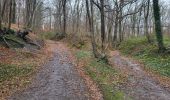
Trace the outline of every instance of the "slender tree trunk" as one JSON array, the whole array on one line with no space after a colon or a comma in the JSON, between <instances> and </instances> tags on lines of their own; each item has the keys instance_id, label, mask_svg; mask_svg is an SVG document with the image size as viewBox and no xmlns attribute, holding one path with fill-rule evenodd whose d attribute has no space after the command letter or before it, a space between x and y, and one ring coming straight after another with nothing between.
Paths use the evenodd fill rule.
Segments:
<instances>
[{"instance_id":1,"label":"slender tree trunk","mask_svg":"<svg viewBox=\"0 0 170 100\"><path fill-rule=\"evenodd\" d=\"M25 4L26 2L26 8L25 21L25 27L28 28L32 28L32 24L34 19L34 15L36 8L37 4L37 0L26 0Z\"/></svg>"},{"instance_id":2,"label":"slender tree trunk","mask_svg":"<svg viewBox=\"0 0 170 100\"><path fill-rule=\"evenodd\" d=\"M137 27L137 31L138 37L140 34L140 29L141 17L140 17L142 14L142 9L139 13L138 23Z\"/></svg>"},{"instance_id":3,"label":"slender tree trunk","mask_svg":"<svg viewBox=\"0 0 170 100\"><path fill-rule=\"evenodd\" d=\"M90 6L91 10L91 15L90 13L89 6L89 2L90 1L86 0L86 9L89 23L89 30L91 34L91 40L93 51L94 56L97 58L99 57L99 55L97 51L97 48L95 40L94 28L93 21L93 5L92 0L90 0L91 8Z\"/></svg>"},{"instance_id":4,"label":"slender tree trunk","mask_svg":"<svg viewBox=\"0 0 170 100\"><path fill-rule=\"evenodd\" d=\"M108 32L107 33L108 33L108 43L109 43L109 48L111 48L112 47L112 32L113 32L113 24L115 23L113 21L108 22L108 26L107 27L108 27ZM113 19L113 15L112 14L108 14L108 16L110 16L110 18L112 18ZM108 20L109 21L109 20Z\"/></svg>"},{"instance_id":5,"label":"slender tree trunk","mask_svg":"<svg viewBox=\"0 0 170 100\"><path fill-rule=\"evenodd\" d=\"M163 36L161 26L160 13L159 0L153 0L153 8L154 12L155 26L155 30L158 44L159 52L161 52L161 53L165 51L166 49L164 46L163 40Z\"/></svg>"},{"instance_id":6,"label":"slender tree trunk","mask_svg":"<svg viewBox=\"0 0 170 100\"><path fill-rule=\"evenodd\" d=\"M122 32L122 21L121 20L123 19L119 18L119 42L122 42L122 37L123 39Z\"/></svg>"},{"instance_id":7,"label":"slender tree trunk","mask_svg":"<svg viewBox=\"0 0 170 100\"><path fill-rule=\"evenodd\" d=\"M135 37L135 32L136 20L136 15L134 15L136 14L132 15L132 23L131 21L132 25L132 33Z\"/></svg>"},{"instance_id":8,"label":"slender tree trunk","mask_svg":"<svg viewBox=\"0 0 170 100\"><path fill-rule=\"evenodd\" d=\"M122 20L123 20L122 16L122 12L123 8L122 10L122 5L124 1L122 0L121 0L119 6L119 22L118 20L119 26L119 42L122 42L123 38L122 27Z\"/></svg>"},{"instance_id":9,"label":"slender tree trunk","mask_svg":"<svg viewBox=\"0 0 170 100\"><path fill-rule=\"evenodd\" d=\"M66 18L66 2L68 1L64 0L63 1L63 31L65 35L66 31L66 23L67 25Z\"/></svg>"},{"instance_id":10,"label":"slender tree trunk","mask_svg":"<svg viewBox=\"0 0 170 100\"><path fill-rule=\"evenodd\" d=\"M76 15L77 13L76 17L77 15L76 22L76 34L79 30L79 26L80 16L79 7L80 1L78 0L76 10L77 10L76 13L77 11Z\"/></svg>"},{"instance_id":11,"label":"slender tree trunk","mask_svg":"<svg viewBox=\"0 0 170 100\"><path fill-rule=\"evenodd\" d=\"M100 13L101 11L101 33L102 47L102 53L104 53L105 48L104 44L105 46L105 17L104 4L104 0L100 0L101 6Z\"/></svg>"},{"instance_id":12,"label":"slender tree trunk","mask_svg":"<svg viewBox=\"0 0 170 100\"><path fill-rule=\"evenodd\" d=\"M49 25L50 23L49 27L50 25L50 32L52 29L52 9L50 7L49 11L50 15L50 20Z\"/></svg>"},{"instance_id":13,"label":"slender tree trunk","mask_svg":"<svg viewBox=\"0 0 170 100\"><path fill-rule=\"evenodd\" d=\"M26 8L26 12L24 22L25 20L25 27L28 27L28 22L29 24L28 20L29 22L30 12L30 0L26 0L25 2Z\"/></svg>"},{"instance_id":14,"label":"slender tree trunk","mask_svg":"<svg viewBox=\"0 0 170 100\"><path fill-rule=\"evenodd\" d=\"M16 1L14 0L12 0L12 23L16 23Z\"/></svg>"},{"instance_id":15,"label":"slender tree trunk","mask_svg":"<svg viewBox=\"0 0 170 100\"><path fill-rule=\"evenodd\" d=\"M2 29L2 24L4 17L5 9L8 2L7 1L9 0L5 0L2 5L1 14L1 18L0 16L1 20L0 18L1 27Z\"/></svg>"},{"instance_id":16,"label":"slender tree trunk","mask_svg":"<svg viewBox=\"0 0 170 100\"><path fill-rule=\"evenodd\" d=\"M151 43L150 34L149 36L148 27L148 19L145 19L144 23L145 21L144 26L144 28L145 34L147 38L148 43Z\"/></svg>"},{"instance_id":17,"label":"slender tree trunk","mask_svg":"<svg viewBox=\"0 0 170 100\"><path fill-rule=\"evenodd\" d=\"M118 28L118 13L120 12L116 11L117 12L116 15L114 28L114 34L112 42L113 47L116 47L117 38Z\"/></svg>"},{"instance_id":18,"label":"slender tree trunk","mask_svg":"<svg viewBox=\"0 0 170 100\"><path fill-rule=\"evenodd\" d=\"M147 10L145 6L144 8L144 19L145 17L144 22L144 29L146 37L147 37L148 43L151 43L151 41L148 29L148 20L149 14L150 4L150 0L148 0L147 5Z\"/></svg>"},{"instance_id":19,"label":"slender tree trunk","mask_svg":"<svg viewBox=\"0 0 170 100\"><path fill-rule=\"evenodd\" d=\"M1 11L2 13L1 5L1 1L0 3L0 31L2 28L2 14Z\"/></svg>"},{"instance_id":20,"label":"slender tree trunk","mask_svg":"<svg viewBox=\"0 0 170 100\"><path fill-rule=\"evenodd\" d=\"M20 19L21 7L21 0L19 0L18 11L19 15L18 13L18 20L17 18L18 22L18 29L20 26Z\"/></svg>"},{"instance_id":21,"label":"slender tree trunk","mask_svg":"<svg viewBox=\"0 0 170 100\"><path fill-rule=\"evenodd\" d=\"M12 0L10 0L9 3L9 8L10 6L9 10L8 23L8 29L12 28L11 27L11 23L12 19L11 21L12 15Z\"/></svg>"}]
</instances>

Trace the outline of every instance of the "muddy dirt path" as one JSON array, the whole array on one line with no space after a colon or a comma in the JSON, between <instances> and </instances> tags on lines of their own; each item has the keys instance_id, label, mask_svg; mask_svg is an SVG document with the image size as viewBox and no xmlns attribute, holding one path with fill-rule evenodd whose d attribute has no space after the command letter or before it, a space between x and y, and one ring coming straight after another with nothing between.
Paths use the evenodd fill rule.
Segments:
<instances>
[{"instance_id":1,"label":"muddy dirt path","mask_svg":"<svg viewBox=\"0 0 170 100\"><path fill-rule=\"evenodd\" d=\"M79 75L75 69L70 59L70 55L67 51L63 46L62 44L57 44L57 46L53 59L52 59L46 64L42 68L37 74L32 84L25 90L16 92L12 96L7 99L9 100L89 100L90 98L88 90L84 82Z\"/></svg>"},{"instance_id":2,"label":"muddy dirt path","mask_svg":"<svg viewBox=\"0 0 170 100\"><path fill-rule=\"evenodd\" d=\"M142 69L141 65L134 61L128 58L124 57L120 55L119 51L114 51L111 53L113 57L112 57L111 61L114 66L115 66L125 74L128 74L128 79L126 83L120 86L120 89L124 91L124 92L135 100L170 100L170 90L163 87L155 80L151 77Z\"/></svg>"}]
</instances>

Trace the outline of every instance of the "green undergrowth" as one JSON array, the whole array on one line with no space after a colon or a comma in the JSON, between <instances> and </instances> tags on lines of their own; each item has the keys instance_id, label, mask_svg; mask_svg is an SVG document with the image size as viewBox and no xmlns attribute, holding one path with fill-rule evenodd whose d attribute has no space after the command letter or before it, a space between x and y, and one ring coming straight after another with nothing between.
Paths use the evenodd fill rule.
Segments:
<instances>
[{"instance_id":1,"label":"green undergrowth","mask_svg":"<svg viewBox=\"0 0 170 100\"><path fill-rule=\"evenodd\" d=\"M92 53L88 51L85 51L81 50L77 52L76 51L76 56L78 60L84 61L85 64L84 69L89 76L99 85L100 89L101 90L104 97L104 100L124 100L125 94L121 91L117 89L116 90L116 86L120 83L123 82L123 77L121 77L121 76L114 68L107 64L103 61L99 61L96 59L92 57Z\"/></svg>"},{"instance_id":2,"label":"green undergrowth","mask_svg":"<svg viewBox=\"0 0 170 100\"><path fill-rule=\"evenodd\" d=\"M9 80L15 77L22 77L27 75L31 73L33 69L33 67L28 65L27 66L19 67L15 65L5 64L0 63L0 83L4 81Z\"/></svg>"},{"instance_id":3,"label":"green undergrowth","mask_svg":"<svg viewBox=\"0 0 170 100\"><path fill-rule=\"evenodd\" d=\"M133 38L125 41L121 43L121 45L119 47L120 50L123 54L132 56L133 57L142 62L145 66L145 68L150 69L161 74L161 75L170 77L170 54L162 54L158 53L156 42L154 42L151 44L148 43L146 39L147 38L141 37L137 37L139 38ZM164 38L164 42L166 46L166 47L170 46L170 39L167 37Z\"/></svg>"},{"instance_id":4,"label":"green undergrowth","mask_svg":"<svg viewBox=\"0 0 170 100\"><path fill-rule=\"evenodd\" d=\"M56 33L54 32L42 32L40 35L39 33L39 37L42 39L46 39L50 40L54 38L56 35Z\"/></svg>"}]
</instances>

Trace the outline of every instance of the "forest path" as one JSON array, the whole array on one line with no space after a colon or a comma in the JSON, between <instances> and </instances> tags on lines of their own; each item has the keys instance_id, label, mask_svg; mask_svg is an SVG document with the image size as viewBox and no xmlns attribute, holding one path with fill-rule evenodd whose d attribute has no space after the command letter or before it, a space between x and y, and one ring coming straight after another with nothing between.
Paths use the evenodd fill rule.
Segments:
<instances>
[{"instance_id":1,"label":"forest path","mask_svg":"<svg viewBox=\"0 0 170 100\"><path fill-rule=\"evenodd\" d=\"M170 100L170 90L166 89L166 88L161 86L157 81L152 78L154 77L149 76L147 72L143 70L141 64L130 59L131 58L124 57L118 52L120 51L113 51L111 52L112 58L109 60L111 60L111 64L112 64L122 72L128 76L127 82L119 87L122 90L129 96L133 98L131 99L138 100Z\"/></svg>"},{"instance_id":2,"label":"forest path","mask_svg":"<svg viewBox=\"0 0 170 100\"><path fill-rule=\"evenodd\" d=\"M64 43L61 43L57 42L56 46L56 50L54 56L49 62L45 64L42 68L37 74L31 85L26 89L22 91L19 91L15 93L10 97L9 96L8 100L89 100L90 98L88 90L83 80L79 75L75 69L71 59L72 59L71 54L63 44Z\"/></svg>"}]
</instances>

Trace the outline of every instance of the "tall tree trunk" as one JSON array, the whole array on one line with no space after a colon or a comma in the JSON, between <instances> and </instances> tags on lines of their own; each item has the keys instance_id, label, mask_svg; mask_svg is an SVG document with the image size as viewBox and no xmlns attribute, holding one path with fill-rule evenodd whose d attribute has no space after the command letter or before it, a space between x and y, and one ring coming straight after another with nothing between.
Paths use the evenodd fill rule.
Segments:
<instances>
[{"instance_id":1,"label":"tall tree trunk","mask_svg":"<svg viewBox=\"0 0 170 100\"><path fill-rule=\"evenodd\" d=\"M135 14L131 16L131 20L132 26L131 27L132 31L132 35L135 36L135 32L136 20L136 15Z\"/></svg>"},{"instance_id":2,"label":"tall tree trunk","mask_svg":"<svg viewBox=\"0 0 170 100\"><path fill-rule=\"evenodd\" d=\"M16 1L14 0L12 0L12 23L16 23Z\"/></svg>"},{"instance_id":3,"label":"tall tree trunk","mask_svg":"<svg viewBox=\"0 0 170 100\"><path fill-rule=\"evenodd\" d=\"M11 23L12 19L11 21L12 15L12 0L10 0L9 3L9 10L8 23L8 29L12 28L11 27Z\"/></svg>"},{"instance_id":4,"label":"tall tree trunk","mask_svg":"<svg viewBox=\"0 0 170 100\"><path fill-rule=\"evenodd\" d=\"M142 14L142 9L139 13L138 21L137 28L137 33L139 37L140 33L140 28L141 24L140 26L141 21L141 17L140 17Z\"/></svg>"},{"instance_id":5,"label":"tall tree trunk","mask_svg":"<svg viewBox=\"0 0 170 100\"><path fill-rule=\"evenodd\" d=\"M77 11L76 15L77 13L76 24L76 34L79 30L79 26L80 16L79 7L80 1L78 0L76 10L77 10L76 13Z\"/></svg>"},{"instance_id":6,"label":"tall tree trunk","mask_svg":"<svg viewBox=\"0 0 170 100\"><path fill-rule=\"evenodd\" d=\"M108 27L107 25L108 29L108 33L107 31L108 35L108 41L107 41L109 44L109 48L113 47L112 46L112 38L113 26L114 22L109 20L108 21ZM113 13L109 14L108 13L109 18L113 19L113 16L115 15L112 15ZM109 23L109 21L110 21L110 22Z\"/></svg>"},{"instance_id":7,"label":"tall tree trunk","mask_svg":"<svg viewBox=\"0 0 170 100\"><path fill-rule=\"evenodd\" d=\"M26 0L25 4L26 2L26 9L25 22L25 27L28 28L32 28L32 24L34 19L34 15L36 8L37 4L37 0Z\"/></svg>"},{"instance_id":8,"label":"tall tree trunk","mask_svg":"<svg viewBox=\"0 0 170 100\"><path fill-rule=\"evenodd\" d=\"M105 49L105 45L104 47L105 43L105 17L104 4L104 0L100 0L101 6L100 10L101 14L101 33L102 47L102 53L106 53L104 51Z\"/></svg>"},{"instance_id":9,"label":"tall tree trunk","mask_svg":"<svg viewBox=\"0 0 170 100\"><path fill-rule=\"evenodd\" d=\"M122 42L123 38L122 40L123 37L122 34L123 36L122 31L122 19L120 17L118 22L119 26L119 42Z\"/></svg>"},{"instance_id":10,"label":"tall tree trunk","mask_svg":"<svg viewBox=\"0 0 170 100\"><path fill-rule=\"evenodd\" d=\"M163 40L163 36L161 26L160 13L159 0L153 0L153 8L154 12L155 26L155 30L158 44L159 52L161 52L161 53L165 51L166 49L164 46Z\"/></svg>"},{"instance_id":11,"label":"tall tree trunk","mask_svg":"<svg viewBox=\"0 0 170 100\"><path fill-rule=\"evenodd\" d=\"M50 15L50 19L49 23L50 25L49 26L50 32L52 29L52 9L50 7L49 11Z\"/></svg>"},{"instance_id":12,"label":"tall tree trunk","mask_svg":"<svg viewBox=\"0 0 170 100\"><path fill-rule=\"evenodd\" d=\"M7 1L9 0L5 0L2 5L1 13L0 22L1 26L0 26L2 29L2 22L4 18L5 9L8 2Z\"/></svg>"},{"instance_id":13,"label":"tall tree trunk","mask_svg":"<svg viewBox=\"0 0 170 100\"><path fill-rule=\"evenodd\" d=\"M67 25L66 18L66 5L67 1L65 0L63 0L63 31L65 35L66 31L66 23Z\"/></svg>"},{"instance_id":14,"label":"tall tree trunk","mask_svg":"<svg viewBox=\"0 0 170 100\"><path fill-rule=\"evenodd\" d=\"M119 12L117 11L116 10L116 15L114 29L114 34L112 42L112 46L115 47L116 47L117 38L118 28L118 16Z\"/></svg>"},{"instance_id":15,"label":"tall tree trunk","mask_svg":"<svg viewBox=\"0 0 170 100\"><path fill-rule=\"evenodd\" d=\"M1 11L2 13L1 5L2 5L0 1L0 31L2 28L2 14Z\"/></svg>"},{"instance_id":16,"label":"tall tree trunk","mask_svg":"<svg viewBox=\"0 0 170 100\"><path fill-rule=\"evenodd\" d=\"M151 43L151 41L148 29L148 20L150 7L150 0L148 0L147 5L147 9L145 6L144 9L144 19L145 17L144 22L144 29L146 37L147 37L148 43Z\"/></svg>"},{"instance_id":17,"label":"tall tree trunk","mask_svg":"<svg viewBox=\"0 0 170 100\"><path fill-rule=\"evenodd\" d=\"M89 6L89 2L90 1L86 0L86 9L89 23L89 30L91 34L91 40L93 51L94 56L97 58L99 57L99 55L97 51L97 48L95 40L94 28L93 21L93 5L92 0L90 0L91 8L90 6L91 10L91 15L90 13Z\"/></svg>"},{"instance_id":18,"label":"tall tree trunk","mask_svg":"<svg viewBox=\"0 0 170 100\"><path fill-rule=\"evenodd\" d=\"M19 2L18 7L18 19L17 17L18 25L18 29L20 26L20 19L21 7L21 0L17 1Z\"/></svg>"},{"instance_id":19,"label":"tall tree trunk","mask_svg":"<svg viewBox=\"0 0 170 100\"><path fill-rule=\"evenodd\" d=\"M25 22L25 27L28 27L28 22L29 24L28 20L29 22L30 12L30 8L31 10L30 5L30 0L26 0L25 2L26 8L25 20L24 18Z\"/></svg>"},{"instance_id":20,"label":"tall tree trunk","mask_svg":"<svg viewBox=\"0 0 170 100\"><path fill-rule=\"evenodd\" d=\"M123 11L122 6L124 2L124 0L120 0L119 9L119 23L118 21L119 25L119 42L122 42L123 38L122 27L122 19L123 21L122 14L122 9Z\"/></svg>"},{"instance_id":21,"label":"tall tree trunk","mask_svg":"<svg viewBox=\"0 0 170 100\"><path fill-rule=\"evenodd\" d=\"M37 8L37 7L41 5L41 3L38 4L37 0L33 0L32 3L33 3L32 6L31 16L29 21L30 25L30 27L28 28L34 29L35 21L35 15Z\"/></svg>"}]
</instances>

